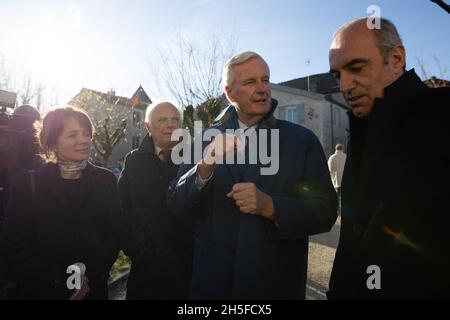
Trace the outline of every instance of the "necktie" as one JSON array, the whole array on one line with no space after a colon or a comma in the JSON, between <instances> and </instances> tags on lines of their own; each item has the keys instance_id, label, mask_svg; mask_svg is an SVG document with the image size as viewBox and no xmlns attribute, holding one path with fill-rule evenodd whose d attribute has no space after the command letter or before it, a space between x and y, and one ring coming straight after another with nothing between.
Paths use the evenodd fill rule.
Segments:
<instances>
[{"instance_id":1,"label":"necktie","mask_svg":"<svg viewBox=\"0 0 450 320\"><path fill-rule=\"evenodd\" d=\"M168 163L170 158L171 150L169 149L162 149L160 152L160 154L162 157L163 162Z\"/></svg>"},{"instance_id":2,"label":"necktie","mask_svg":"<svg viewBox=\"0 0 450 320\"><path fill-rule=\"evenodd\" d=\"M246 138L245 149L243 152L244 152L245 156L245 163L243 164L237 164L240 178L240 182L244 182L244 177L245 179L246 172L249 167L250 163L249 141L251 139ZM251 130L256 130L253 128L248 127L243 131L246 132L250 129Z\"/></svg>"}]
</instances>

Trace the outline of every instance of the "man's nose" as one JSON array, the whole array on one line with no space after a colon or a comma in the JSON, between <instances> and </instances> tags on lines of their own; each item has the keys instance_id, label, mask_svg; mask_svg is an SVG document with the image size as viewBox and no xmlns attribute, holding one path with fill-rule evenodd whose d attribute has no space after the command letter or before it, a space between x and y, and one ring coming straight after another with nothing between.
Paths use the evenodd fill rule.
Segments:
<instances>
[{"instance_id":1,"label":"man's nose","mask_svg":"<svg viewBox=\"0 0 450 320\"><path fill-rule=\"evenodd\" d=\"M264 81L258 81L257 83L256 92L259 93L263 94L267 93L269 89L269 85L268 82Z\"/></svg>"},{"instance_id":2,"label":"man's nose","mask_svg":"<svg viewBox=\"0 0 450 320\"><path fill-rule=\"evenodd\" d=\"M343 73L341 73L339 81L340 88L341 92L348 94L352 90L353 90L355 86L353 76L349 74Z\"/></svg>"}]
</instances>

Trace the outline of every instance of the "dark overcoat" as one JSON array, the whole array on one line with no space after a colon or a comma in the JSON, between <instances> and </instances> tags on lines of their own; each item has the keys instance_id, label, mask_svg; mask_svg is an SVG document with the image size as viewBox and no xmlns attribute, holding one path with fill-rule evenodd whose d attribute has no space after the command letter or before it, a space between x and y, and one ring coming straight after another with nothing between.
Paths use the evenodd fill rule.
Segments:
<instances>
[{"instance_id":1,"label":"dark overcoat","mask_svg":"<svg viewBox=\"0 0 450 320\"><path fill-rule=\"evenodd\" d=\"M450 234L448 230L450 223L450 161L449 126L450 88L433 89L426 87L412 69L385 89L383 99L376 99L368 120L358 119L350 113L350 140L342 187L342 210L341 233L333 268L328 295L329 299L363 299L450 298ZM379 271L370 266L376 266Z\"/></svg>"},{"instance_id":2,"label":"dark overcoat","mask_svg":"<svg viewBox=\"0 0 450 320\"><path fill-rule=\"evenodd\" d=\"M13 183L0 244L1 258L8 278L16 283L18 287L13 298L22 299L68 299L73 292L67 288L67 280L71 273L67 273L68 266L81 261L86 267L85 275L89 278L90 291L85 299L107 299L108 295L107 281L111 267L115 260L118 252L122 225L118 190L114 175L109 171L89 163L83 171L78 187L69 200L64 192L65 188L57 164L50 163L35 171L35 183L31 182L31 175L27 172L17 178ZM32 185L36 186L33 197Z\"/></svg>"},{"instance_id":3,"label":"dark overcoat","mask_svg":"<svg viewBox=\"0 0 450 320\"><path fill-rule=\"evenodd\" d=\"M132 259L132 266L127 285L127 299L186 299L189 295L191 273L193 230L193 219L174 219L168 208L166 200L168 182L176 176L178 166L171 162L165 163L156 155L152 138L148 134L138 149L132 151L126 156L123 170L119 180L119 186L123 209L127 223L126 242L125 246L127 255Z\"/></svg>"},{"instance_id":4,"label":"dark overcoat","mask_svg":"<svg viewBox=\"0 0 450 320\"><path fill-rule=\"evenodd\" d=\"M337 205L336 195L330 179L325 156L319 141L311 131L301 126L273 118L272 113L277 106L274 99L271 111L260 124L258 130L267 129L269 140L273 130L279 132L279 154L273 154L273 159L279 156L279 171L272 175L260 175L262 164L249 164L241 180L241 170L237 164L218 165L211 179L203 189L199 190L196 184L197 174L197 165L182 165L174 182L170 187L168 193L168 201L174 212L182 215L184 207L197 205L201 207L196 216L196 230L194 240L194 252L192 286L192 299L304 299L307 271L308 235L329 231L336 219ZM276 223L261 216L241 213L234 200L227 197L234 184L240 182L253 182L259 189L272 197L277 215ZM227 129L237 128L232 119L237 116L234 107L230 106L219 118L218 122L211 127L223 132ZM270 146L272 141L268 140L268 153L272 152Z\"/></svg>"}]
</instances>

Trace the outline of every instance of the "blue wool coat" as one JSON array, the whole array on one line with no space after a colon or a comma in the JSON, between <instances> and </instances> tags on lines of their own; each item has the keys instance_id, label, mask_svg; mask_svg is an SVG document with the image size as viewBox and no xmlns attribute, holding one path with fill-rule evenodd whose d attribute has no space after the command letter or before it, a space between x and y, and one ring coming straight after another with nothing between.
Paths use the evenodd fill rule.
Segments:
<instances>
[{"instance_id":1,"label":"blue wool coat","mask_svg":"<svg viewBox=\"0 0 450 320\"><path fill-rule=\"evenodd\" d=\"M274 175L260 175L261 164L249 165L242 180L237 165L223 164L216 167L213 176L206 186L199 190L196 184L197 165L184 164L180 167L177 178L173 180L168 190L168 204L176 214L187 214L194 207L198 208L193 217L196 221L192 283L192 299L304 299L307 273L308 235L329 231L336 219L337 205L336 195L330 179L325 156L318 140L311 131L301 126L274 118L272 114L277 105L274 99L271 112L260 123L259 128L271 130L279 129L279 171ZM234 200L225 196L231 190L234 184L240 182L252 182L261 190L272 197L277 215L277 223L261 216L241 213ZM212 127L224 132L233 127L232 119L236 114L233 106L229 106Z\"/></svg>"}]
</instances>

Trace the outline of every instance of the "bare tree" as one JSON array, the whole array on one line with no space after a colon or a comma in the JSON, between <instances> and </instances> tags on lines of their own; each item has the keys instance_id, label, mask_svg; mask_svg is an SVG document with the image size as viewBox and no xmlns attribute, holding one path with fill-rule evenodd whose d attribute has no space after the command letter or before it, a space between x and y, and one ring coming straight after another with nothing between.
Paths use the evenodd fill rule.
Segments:
<instances>
[{"instance_id":1,"label":"bare tree","mask_svg":"<svg viewBox=\"0 0 450 320\"><path fill-rule=\"evenodd\" d=\"M443 0L430 0L430 1L435 3L448 13L450 14L450 5L446 4Z\"/></svg>"},{"instance_id":2,"label":"bare tree","mask_svg":"<svg viewBox=\"0 0 450 320\"><path fill-rule=\"evenodd\" d=\"M235 51L236 38L232 35L222 40L215 34L211 34L208 41L199 42L191 39L178 32L173 40L165 48L157 47L157 59L148 62L159 94L166 92L175 98L183 110L183 125L193 131L193 121L197 116L198 111L202 114L204 125L209 125L219 112L224 99L221 78L222 67L226 61Z\"/></svg>"},{"instance_id":3,"label":"bare tree","mask_svg":"<svg viewBox=\"0 0 450 320\"><path fill-rule=\"evenodd\" d=\"M447 80L448 78L447 68L443 68L437 55L433 55L434 60L437 67L439 71L439 77L444 80ZM423 79L429 79L430 77L425 66L424 60L416 57L417 64L419 65Z\"/></svg>"},{"instance_id":4,"label":"bare tree","mask_svg":"<svg viewBox=\"0 0 450 320\"><path fill-rule=\"evenodd\" d=\"M120 120L118 124L111 131L109 128L111 120L110 118L105 118L104 121L93 119L95 129L92 141L93 141L93 145L97 152L100 156L100 161L102 166L106 167L109 159L115 147L125 136L126 128L127 124L127 120L125 119Z\"/></svg>"},{"instance_id":5,"label":"bare tree","mask_svg":"<svg viewBox=\"0 0 450 320\"><path fill-rule=\"evenodd\" d=\"M89 115L93 123L94 129L93 140L92 138L93 144L98 160L102 166L106 167L109 159L113 152L117 144L119 144L126 134L127 126L127 117L126 110L117 106L108 98L103 97L101 93L90 91L82 91L68 103L85 110Z\"/></svg>"},{"instance_id":6,"label":"bare tree","mask_svg":"<svg viewBox=\"0 0 450 320\"><path fill-rule=\"evenodd\" d=\"M19 94L20 102L20 104L30 104L32 99L35 98L36 94L31 76L28 74L24 76L23 80L23 84L22 88L23 88Z\"/></svg>"},{"instance_id":7,"label":"bare tree","mask_svg":"<svg viewBox=\"0 0 450 320\"><path fill-rule=\"evenodd\" d=\"M418 64L421 70L422 76L424 80L425 78L424 82L427 86L435 88L442 87L446 87L450 86L450 81L446 80L448 79L447 74L447 69L442 67L440 63L440 61L436 55L434 55L434 59L437 66L440 74L440 79L435 76L433 76L429 77L428 73L425 67L423 59L416 58Z\"/></svg>"},{"instance_id":8,"label":"bare tree","mask_svg":"<svg viewBox=\"0 0 450 320\"><path fill-rule=\"evenodd\" d=\"M11 89L12 83L11 74L10 70L7 69L7 64L6 59L4 55L0 53L0 89L5 89L3 90Z\"/></svg>"},{"instance_id":9,"label":"bare tree","mask_svg":"<svg viewBox=\"0 0 450 320\"><path fill-rule=\"evenodd\" d=\"M31 104L35 103L39 105L44 92L44 87L42 83L37 83L33 78L31 74L25 70L18 71L11 68L10 63L6 59L5 55L0 53L0 89L8 90L13 91L17 93L18 100L18 104Z\"/></svg>"}]
</instances>

